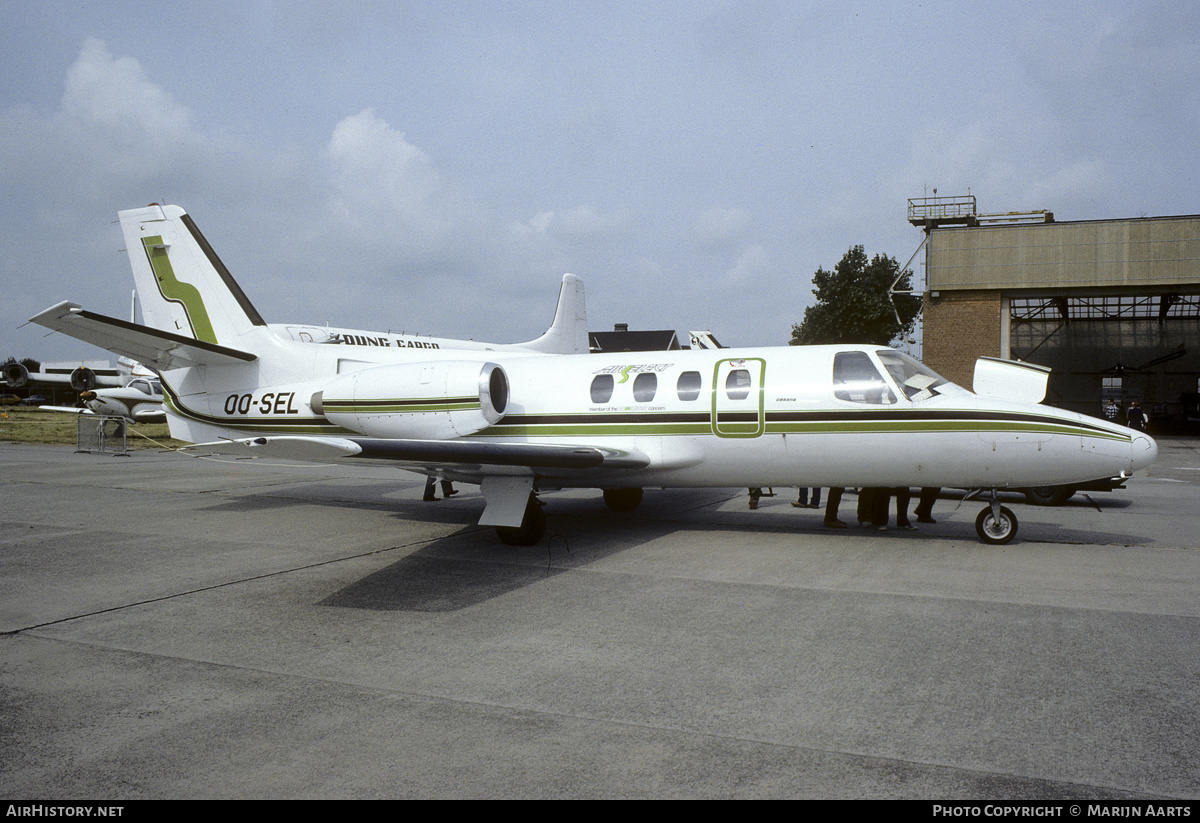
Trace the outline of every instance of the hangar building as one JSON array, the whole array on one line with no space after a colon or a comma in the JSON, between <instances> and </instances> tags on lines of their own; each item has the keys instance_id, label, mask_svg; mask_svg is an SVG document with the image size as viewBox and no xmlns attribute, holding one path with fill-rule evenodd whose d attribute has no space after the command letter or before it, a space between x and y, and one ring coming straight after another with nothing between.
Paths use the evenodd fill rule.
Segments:
<instances>
[{"instance_id":1,"label":"hangar building","mask_svg":"<svg viewBox=\"0 0 1200 823\"><path fill-rule=\"evenodd\" d=\"M1200 215L1056 223L1051 212L978 215L974 197L919 198L909 201L909 221L925 230L926 280L923 315L923 361L947 378L970 387L975 359L983 354L1052 367L1046 403L1098 416L1110 396L1124 408L1137 399L1150 414L1153 430L1163 430L1169 421L1196 420L1200 373Z\"/></svg>"}]
</instances>

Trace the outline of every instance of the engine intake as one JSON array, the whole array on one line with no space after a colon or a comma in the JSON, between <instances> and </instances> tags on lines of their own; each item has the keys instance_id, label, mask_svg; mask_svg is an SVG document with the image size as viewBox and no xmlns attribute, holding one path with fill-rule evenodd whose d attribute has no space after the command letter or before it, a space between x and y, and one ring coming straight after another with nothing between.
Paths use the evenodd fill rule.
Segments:
<instances>
[{"instance_id":1,"label":"engine intake","mask_svg":"<svg viewBox=\"0 0 1200 823\"><path fill-rule=\"evenodd\" d=\"M509 402L509 381L503 369L497 364L477 361L436 361L421 363L372 367L336 378L312 398L312 409L340 426L374 437L443 440L475 433L497 422L503 417Z\"/></svg>"}]
</instances>

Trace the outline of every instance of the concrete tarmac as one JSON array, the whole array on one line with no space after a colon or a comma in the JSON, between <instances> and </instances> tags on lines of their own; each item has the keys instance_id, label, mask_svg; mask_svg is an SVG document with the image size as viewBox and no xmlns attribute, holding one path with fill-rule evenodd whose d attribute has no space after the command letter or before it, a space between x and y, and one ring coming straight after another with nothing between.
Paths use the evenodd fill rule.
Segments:
<instances>
[{"instance_id":1,"label":"concrete tarmac","mask_svg":"<svg viewBox=\"0 0 1200 823\"><path fill-rule=\"evenodd\" d=\"M638 511L613 515L595 492L548 493L549 546L509 549L475 523L484 503L473 486L434 504L420 501L424 479L386 466L202 460L149 452L127 457L75 454L68 448L0 444L0 796L7 799L270 798L939 798L944 799L1199 798L1200 787L1200 440L1163 439L1158 464L1118 493L1079 495L1063 508L1036 508L1012 497L1021 533L1009 546L984 546L973 532L979 502L938 501L935 524L914 532L822 529L820 512L793 508L790 488L749 511L745 489L648 491ZM841 516L852 520L856 497L846 494Z\"/></svg>"}]
</instances>

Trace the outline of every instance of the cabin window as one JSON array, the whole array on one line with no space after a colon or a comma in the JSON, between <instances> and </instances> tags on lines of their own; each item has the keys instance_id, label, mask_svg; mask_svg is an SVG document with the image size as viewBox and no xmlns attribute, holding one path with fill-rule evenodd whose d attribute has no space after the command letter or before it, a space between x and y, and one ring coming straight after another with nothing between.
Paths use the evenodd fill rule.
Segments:
<instances>
[{"instance_id":1,"label":"cabin window","mask_svg":"<svg viewBox=\"0 0 1200 823\"><path fill-rule=\"evenodd\" d=\"M699 372L693 371L688 371L681 374L677 383L677 390L678 398L682 401L692 401L697 399L700 393L701 387L701 376Z\"/></svg>"},{"instance_id":2,"label":"cabin window","mask_svg":"<svg viewBox=\"0 0 1200 823\"><path fill-rule=\"evenodd\" d=\"M145 394L150 395L151 391L149 383L144 380L137 380L130 383L129 387L137 390Z\"/></svg>"},{"instance_id":3,"label":"cabin window","mask_svg":"<svg viewBox=\"0 0 1200 823\"><path fill-rule=\"evenodd\" d=\"M726 391L727 397L731 400L744 400L749 394L752 382L750 372L745 369L736 369L729 372L726 381Z\"/></svg>"},{"instance_id":4,"label":"cabin window","mask_svg":"<svg viewBox=\"0 0 1200 823\"><path fill-rule=\"evenodd\" d=\"M603 374L595 376L591 384L591 401L595 404L603 404L609 402L613 393L615 382L614 378L612 374Z\"/></svg>"},{"instance_id":5,"label":"cabin window","mask_svg":"<svg viewBox=\"0 0 1200 823\"><path fill-rule=\"evenodd\" d=\"M657 377L655 373L647 372L638 375L635 379L633 387L634 401L642 403L647 403L652 401L655 397L657 386Z\"/></svg>"},{"instance_id":6,"label":"cabin window","mask_svg":"<svg viewBox=\"0 0 1200 823\"><path fill-rule=\"evenodd\" d=\"M876 405L891 404L897 401L894 394L866 352L841 352L835 355L833 371L834 394L837 399L852 402Z\"/></svg>"}]
</instances>

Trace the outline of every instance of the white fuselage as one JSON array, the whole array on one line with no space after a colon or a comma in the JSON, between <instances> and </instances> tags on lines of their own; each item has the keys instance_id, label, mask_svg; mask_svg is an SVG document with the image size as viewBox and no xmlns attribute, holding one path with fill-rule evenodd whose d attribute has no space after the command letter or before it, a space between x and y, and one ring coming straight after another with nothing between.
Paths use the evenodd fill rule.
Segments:
<instances>
[{"instance_id":1,"label":"white fuselage","mask_svg":"<svg viewBox=\"0 0 1200 823\"><path fill-rule=\"evenodd\" d=\"M980 397L944 381L929 391L916 391L880 362L877 347L829 346L551 355L502 346L424 349L308 343L281 338L264 329L275 355L242 365L181 368L163 375L173 437L196 442L270 435L394 436L591 446L646 455L646 467L576 474L510 467L504 473L537 474L539 487L862 486L1024 487L1076 483L1130 472L1152 463L1158 449L1149 436L1094 418L1045 406ZM502 416L462 436L458 423L438 428L442 411L427 404L413 413L398 404L418 392L437 398L437 389L417 388L420 373L451 361L472 365L497 364L507 377L508 397ZM368 407L347 400L339 414L322 414L321 394L345 385L344 375L371 367L384 382L394 373L396 405ZM881 383L846 382L835 357L869 359L881 376ZM446 473L469 482L496 471L460 466Z\"/></svg>"}]
</instances>

